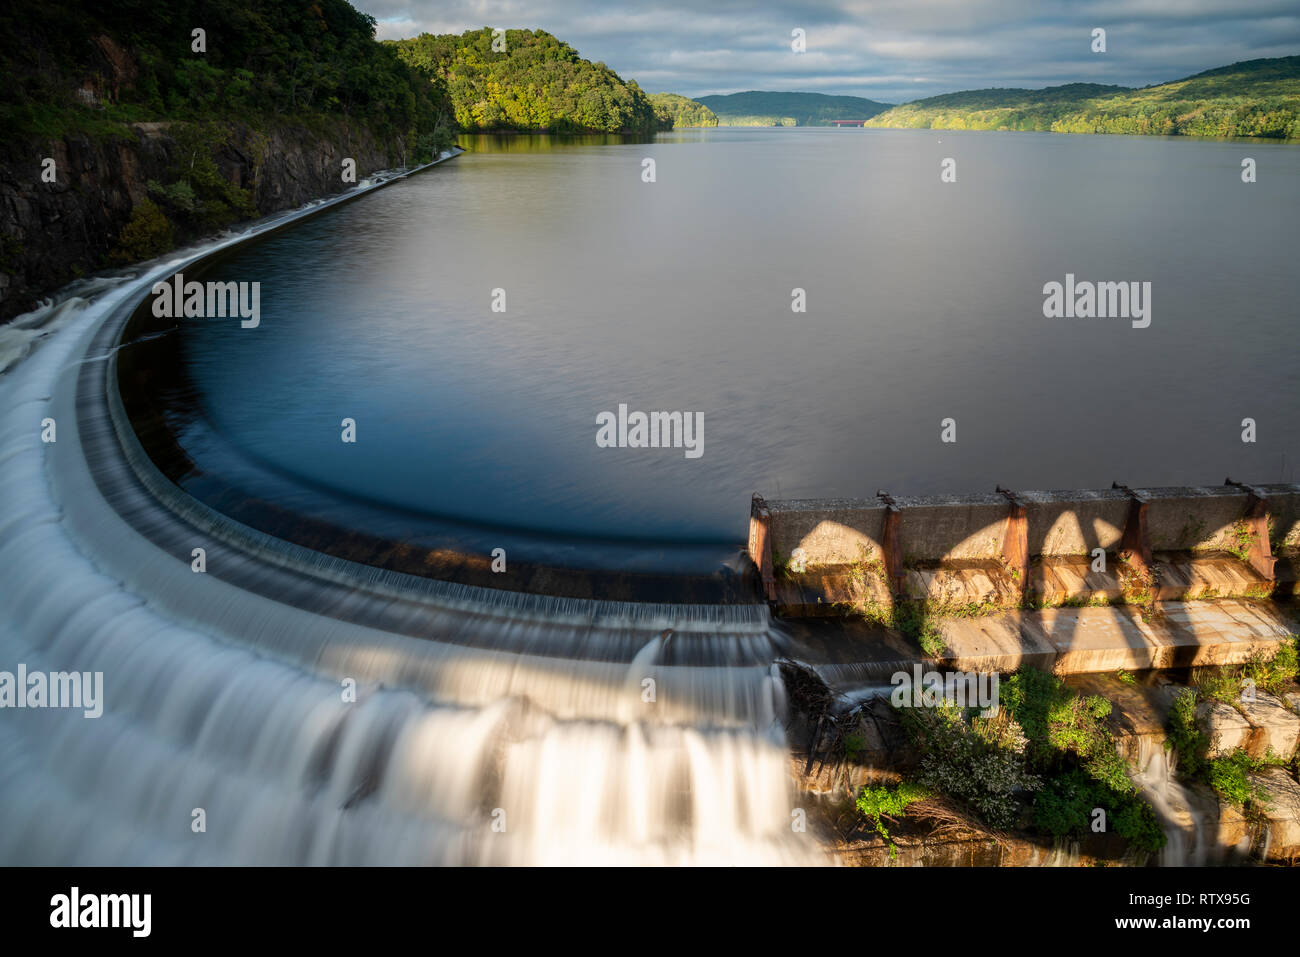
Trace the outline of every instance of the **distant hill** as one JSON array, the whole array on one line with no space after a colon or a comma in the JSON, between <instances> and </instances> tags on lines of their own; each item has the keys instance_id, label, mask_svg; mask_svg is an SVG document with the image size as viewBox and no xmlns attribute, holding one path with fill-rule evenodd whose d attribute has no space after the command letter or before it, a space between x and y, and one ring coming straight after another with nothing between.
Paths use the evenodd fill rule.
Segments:
<instances>
[{"instance_id":1,"label":"distant hill","mask_svg":"<svg viewBox=\"0 0 1300 957\"><path fill-rule=\"evenodd\" d=\"M697 101L712 110L717 115L720 126L804 126L827 125L834 120L864 120L890 109L890 105L859 97L800 92L774 92L751 91L727 95L698 96Z\"/></svg>"},{"instance_id":2,"label":"distant hill","mask_svg":"<svg viewBox=\"0 0 1300 957\"><path fill-rule=\"evenodd\" d=\"M662 128L681 128L716 127L719 122L717 115L710 109L697 101L673 93L658 93L650 96L650 100L653 105Z\"/></svg>"},{"instance_id":3,"label":"distant hill","mask_svg":"<svg viewBox=\"0 0 1300 957\"><path fill-rule=\"evenodd\" d=\"M1033 131L1300 138L1300 56L1253 60L1209 70L1184 79L1138 89L1082 83L1040 89L991 89L948 94L906 103L872 117L867 125L875 127Z\"/></svg>"},{"instance_id":4,"label":"distant hill","mask_svg":"<svg viewBox=\"0 0 1300 957\"><path fill-rule=\"evenodd\" d=\"M593 63L581 57L573 47L542 30L505 30L505 50L494 51L492 30L487 27L457 35L426 34L398 41L386 41L407 64L431 77L434 87L444 87L451 101L457 126L464 131L513 130L546 130L559 133L590 132L652 132L660 127L652 103L634 80L624 80L602 62Z\"/></svg>"}]
</instances>

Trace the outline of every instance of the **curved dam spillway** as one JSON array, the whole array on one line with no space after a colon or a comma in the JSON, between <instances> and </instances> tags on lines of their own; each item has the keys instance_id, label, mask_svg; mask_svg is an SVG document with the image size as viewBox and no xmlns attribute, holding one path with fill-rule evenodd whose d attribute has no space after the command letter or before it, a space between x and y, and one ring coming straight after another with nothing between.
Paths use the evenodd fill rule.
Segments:
<instances>
[{"instance_id":1,"label":"curved dam spillway","mask_svg":"<svg viewBox=\"0 0 1300 957\"><path fill-rule=\"evenodd\" d=\"M812 863L843 859L843 782L821 787L851 763L846 730L897 674L917 666L1008 673L1022 666L1083 675L1240 663L1292 640L1294 616L1272 603L1297 593L1300 488L1286 482L1295 395L1276 390L1259 450L1238 440L1238 397L1227 385L1208 398L1195 371L1211 360L1230 384L1244 367L1283 383L1296 374L1276 348L1295 277L1262 283L1239 354L1221 354L1193 297L1236 303L1242 275L1196 290L1162 282L1156 323L1083 328L1047 320L1035 290L1058 269L1046 233L1077 263L1105 263L1115 236L1054 226L1095 202L1096 190L1072 192L1042 221L994 220L1046 139L972 137L969 150L986 161L987 188L939 202L919 190L908 223L939 215L967 240L989 225L1033 253L1006 265L954 253L916 297L915 251L853 232L898 209L890 191L860 187L907 175L927 140L907 132L876 150L873 137L827 140L815 158L798 142L737 131L612 143L482 151L411 177L393 176L156 263L93 280L1 338L0 496L0 667L103 677L92 717L51 707L6 711L0 735L0 860L17 863L411 864ZM1086 143L1071 177L1101 187L1099 170L1136 150L1143 188L1198 181L1222 144ZM1132 743L1175 848L1198 848L1203 823L1147 740ZM749 200L800 163L815 162L841 209L774 209ZM1150 373L1168 399L1163 431L1128 416L1115 389L1095 390L1100 367L1119 377ZM1176 255L1148 243L1128 250L1146 275L1168 277L1248 247L1191 238ZM1222 234L1287 226L1270 200L1249 221L1224 212ZM853 765L856 785L897 771L892 744ZM649 151L673 177L629 191L628 174ZM218 319L189 315L190 282L207 298L229 296ZM1265 485L1159 488L1160 482L1221 480L1225 473ZM859 239L872 246L862 269L830 268ZM1118 477L1133 487L1084 492L956 491L1103 486ZM1212 417L1231 426L1195 441L1171 440ZM1017 861L1056 860L1037 834ZM790 287L810 293L811 312L791 310ZM1001 375L1009 342L1021 377Z\"/></svg>"},{"instance_id":2,"label":"curved dam spillway","mask_svg":"<svg viewBox=\"0 0 1300 957\"><path fill-rule=\"evenodd\" d=\"M137 344L119 334L155 284L247 239L235 236L121 280L92 299L61 304L58 325L0 380L0 405L9 410L0 444L6 509L0 524L0 560L5 568L0 653L31 671L103 673L102 715L44 708L10 712L0 724L0 802L6 810L0 860L41 864L665 863L812 862L822 858L809 836L792 831L788 758L777 719L785 704L773 662L782 642L763 605L635 604L522 594L409 576L294 546L226 516L171 484L136 439L115 386L118 366ZM44 443L36 423L55 421L57 440ZM204 549L204 573L194 571L195 548ZM285 217L254 230L255 234L295 220Z\"/></svg>"}]
</instances>

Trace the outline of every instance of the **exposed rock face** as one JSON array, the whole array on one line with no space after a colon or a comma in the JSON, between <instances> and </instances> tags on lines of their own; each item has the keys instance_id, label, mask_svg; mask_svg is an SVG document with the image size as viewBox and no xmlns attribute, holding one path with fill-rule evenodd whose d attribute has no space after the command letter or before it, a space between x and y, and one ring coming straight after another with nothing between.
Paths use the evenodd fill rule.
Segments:
<instances>
[{"instance_id":1,"label":"exposed rock face","mask_svg":"<svg viewBox=\"0 0 1300 957\"><path fill-rule=\"evenodd\" d=\"M134 206L146 198L149 179L168 183L178 149L166 123L138 123L128 135L95 137L75 133L50 141L7 144L0 169L0 320L34 308L38 300L79 276L111 265L109 257ZM253 192L257 215L264 215L343 190L342 159L355 159L357 177L403 162L402 143L382 144L366 129L341 120L306 128L288 121L271 128L231 127L213 158L224 178ZM56 182L42 182L42 163L46 157L55 159ZM87 96L99 97L99 90L87 87ZM105 57L113 57L112 47L104 50Z\"/></svg>"},{"instance_id":2,"label":"exposed rock face","mask_svg":"<svg viewBox=\"0 0 1300 957\"><path fill-rule=\"evenodd\" d=\"M1197 708L1211 738L1210 758L1229 754L1239 747L1245 749L1253 758L1264 759L1271 753L1278 758L1289 759L1295 752L1300 739L1300 716L1292 712L1281 699L1261 691L1256 693L1254 701L1243 701L1238 709L1217 701L1203 703Z\"/></svg>"},{"instance_id":3,"label":"exposed rock face","mask_svg":"<svg viewBox=\"0 0 1300 957\"><path fill-rule=\"evenodd\" d=\"M1253 782L1267 793L1267 805L1262 809L1268 827L1267 858L1276 861L1300 862L1300 785L1284 768L1270 767L1251 777Z\"/></svg>"}]
</instances>

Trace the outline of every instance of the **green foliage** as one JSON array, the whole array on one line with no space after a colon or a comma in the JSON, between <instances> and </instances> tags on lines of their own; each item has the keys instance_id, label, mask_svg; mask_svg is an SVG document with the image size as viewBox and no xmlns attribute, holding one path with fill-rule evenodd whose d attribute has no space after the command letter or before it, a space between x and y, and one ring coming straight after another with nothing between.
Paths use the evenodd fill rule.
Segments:
<instances>
[{"instance_id":1,"label":"green foliage","mask_svg":"<svg viewBox=\"0 0 1300 957\"><path fill-rule=\"evenodd\" d=\"M505 51L493 52L490 27L458 35L424 35L387 44L404 62L429 77L434 85L445 89L451 101L457 126L468 131L515 130L548 130L554 132L651 132L659 127L654 105L634 81L625 81L603 64L583 60L573 48L544 31L505 30Z\"/></svg>"},{"instance_id":2,"label":"green foliage","mask_svg":"<svg viewBox=\"0 0 1300 957\"><path fill-rule=\"evenodd\" d=\"M698 102L676 94L666 93L652 94L650 98L660 125L663 129L682 128L716 127L718 123L718 117L706 106Z\"/></svg>"},{"instance_id":3,"label":"green foliage","mask_svg":"<svg viewBox=\"0 0 1300 957\"><path fill-rule=\"evenodd\" d=\"M0 270L7 271L13 269L25 251L24 245L14 237L6 233L0 235Z\"/></svg>"},{"instance_id":4,"label":"green foliage","mask_svg":"<svg viewBox=\"0 0 1300 957\"><path fill-rule=\"evenodd\" d=\"M957 708L942 706L937 708L905 709L902 713L905 728L921 755L916 778L920 785L930 790L946 794L960 802L994 828L1007 828L1016 824L1020 811L1019 794L1036 790L1041 784L1040 779L1028 770L1023 735L1018 726L1004 714L991 717L974 716L969 719Z\"/></svg>"},{"instance_id":5,"label":"green foliage","mask_svg":"<svg viewBox=\"0 0 1300 957\"><path fill-rule=\"evenodd\" d=\"M1114 736L1106 720L1113 710L1110 701L1097 695L1083 697L1073 692L1058 677L1036 669L1022 668L1000 684L999 700L1023 728L1028 740L1029 768L1045 778L1045 785L1033 798L1034 825L1057 837L1082 836L1088 832L1094 807L1106 810L1109 826L1139 850L1154 851L1166 841L1151 807L1143 800L1131 780L1127 763L1118 753Z\"/></svg>"},{"instance_id":6,"label":"green foliage","mask_svg":"<svg viewBox=\"0 0 1300 957\"><path fill-rule=\"evenodd\" d=\"M903 724L921 756L916 779L923 787L955 798L992 827L1009 828L1019 820L1025 798L1032 800L1031 819L1034 827L1057 838L1082 837L1089 832L1095 808L1105 810L1108 827L1136 849L1149 852L1162 848L1166 840L1152 807L1141 798L1107 723L1112 704L1102 697L1076 695L1054 675L1024 667L999 684L1000 710L995 714L966 716L956 708L904 709Z\"/></svg>"},{"instance_id":7,"label":"green foliage","mask_svg":"<svg viewBox=\"0 0 1300 957\"><path fill-rule=\"evenodd\" d=\"M1300 636L1292 635L1289 640L1280 644L1272 655L1260 654L1253 655L1243 667L1243 676L1253 680L1257 689L1276 695L1281 695L1289 684L1294 681L1300 673Z\"/></svg>"},{"instance_id":8,"label":"green foliage","mask_svg":"<svg viewBox=\"0 0 1300 957\"><path fill-rule=\"evenodd\" d=\"M1242 519L1232 526L1231 536L1232 541L1226 549L1241 561L1247 561L1250 553L1256 542L1256 537L1253 527Z\"/></svg>"},{"instance_id":9,"label":"green foliage","mask_svg":"<svg viewBox=\"0 0 1300 957\"><path fill-rule=\"evenodd\" d=\"M864 735L856 733L850 733L845 736L844 741L845 756L851 762L856 762L860 753L866 748L867 740Z\"/></svg>"},{"instance_id":10,"label":"green foliage","mask_svg":"<svg viewBox=\"0 0 1300 957\"><path fill-rule=\"evenodd\" d=\"M931 658L940 658L948 647L948 642L944 641L944 634L939 627L939 620L921 602L897 601L887 623L917 643L922 653Z\"/></svg>"},{"instance_id":11,"label":"green foliage","mask_svg":"<svg viewBox=\"0 0 1300 957\"><path fill-rule=\"evenodd\" d=\"M698 102L716 113L720 126L790 126L829 125L834 120L865 120L889 109L890 105L855 96L838 96L816 93L750 91L736 94L698 97Z\"/></svg>"},{"instance_id":12,"label":"green foliage","mask_svg":"<svg viewBox=\"0 0 1300 957\"><path fill-rule=\"evenodd\" d=\"M892 625L905 635L915 641L926 656L934 658L942 656L946 649L946 644L936 618L920 603L905 601L899 601L894 608L892 618Z\"/></svg>"},{"instance_id":13,"label":"green foliage","mask_svg":"<svg viewBox=\"0 0 1300 957\"><path fill-rule=\"evenodd\" d=\"M1072 84L1039 90L991 89L942 95L904 104L869 119L868 126L946 129L1050 131L1061 132L1300 138L1300 55L1282 58L1245 61L1180 80L1137 90L1096 84Z\"/></svg>"},{"instance_id":14,"label":"green foliage","mask_svg":"<svg viewBox=\"0 0 1300 957\"><path fill-rule=\"evenodd\" d=\"M237 186L222 175L213 156L225 145L229 129L217 123L173 124L170 131L176 144L175 163L170 173L173 181L166 185L151 181L146 185L152 197L163 205L173 221L181 225L186 234L197 235L252 215L256 208L252 192Z\"/></svg>"},{"instance_id":15,"label":"green foliage","mask_svg":"<svg viewBox=\"0 0 1300 957\"><path fill-rule=\"evenodd\" d=\"M719 117L719 125L729 127L795 127L799 125L796 118L787 116L727 114Z\"/></svg>"},{"instance_id":16,"label":"green foliage","mask_svg":"<svg viewBox=\"0 0 1300 957\"><path fill-rule=\"evenodd\" d=\"M891 859L896 858L898 850L882 820L899 818L905 815L908 807L912 804L925 799L929 794L923 786L904 782L894 787L864 787L857 798L856 807L873 825L877 832L887 842Z\"/></svg>"},{"instance_id":17,"label":"green foliage","mask_svg":"<svg viewBox=\"0 0 1300 957\"><path fill-rule=\"evenodd\" d=\"M1207 667L1193 670L1193 682L1201 697L1235 706L1239 703L1245 680L1249 678L1257 689L1275 695L1281 695L1300 673L1300 637L1293 635L1270 652L1255 652L1244 665Z\"/></svg>"},{"instance_id":18,"label":"green foliage","mask_svg":"<svg viewBox=\"0 0 1300 957\"><path fill-rule=\"evenodd\" d=\"M1184 775L1191 778L1203 778L1210 743L1208 735L1201 728L1197 716L1198 694L1194 687L1179 691L1172 705L1167 726L1166 747L1173 750L1178 756L1179 768Z\"/></svg>"},{"instance_id":19,"label":"green foliage","mask_svg":"<svg viewBox=\"0 0 1300 957\"><path fill-rule=\"evenodd\" d=\"M1253 784L1250 778L1251 773L1263 770L1265 762L1252 759L1244 749L1238 747L1230 754L1211 760L1206 767L1206 780L1222 798L1237 806L1242 806L1249 802L1266 803L1267 795L1265 791Z\"/></svg>"},{"instance_id":20,"label":"green foliage","mask_svg":"<svg viewBox=\"0 0 1300 957\"><path fill-rule=\"evenodd\" d=\"M149 120L244 120L251 114L302 117L313 115L344 116L362 121L382 138L431 132L448 108L443 90L401 62L395 50L374 40L375 20L343 0L317 0L299 5L272 0L174 0L161 6L142 0L89 5L73 0L11 0L0 14L0 66L10 83L0 105L0 123L8 137L109 129L130 137L128 123ZM200 25L206 32L206 53L191 50L191 30ZM81 96L83 88L93 92L90 103Z\"/></svg>"},{"instance_id":21,"label":"green foliage","mask_svg":"<svg viewBox=\"0 0 1300 957\"><path fill-rule=\"evenodd\" d=\"M134 262L155 257L171 249L173 245L173 227L159 207L148 198L134 207L130 219L119 235L118 244L113 254L114 259L123 262Z\"/></svg>"},{"instance_id":22,"label":"green foliage","mask_svg":"<svg viewBox=\"0 0 1300 957\"><path fill-rule=\"evenodd\" d=\"M1252 758L1244 748L1213 758L1208 757L1211 741L1198 719L1197 706L1201 700L1216 700L1230 704L1237 703L1242 675L1252 678L1258 688L1275 694L1285 690L1285 684L1295 679L1297 670L1297 641L1293 639L1283 645L1272 655L1254 657L1241 669L1228 667L1212 669L1198 676L1197 686L1180 692L1173 704L1168 721L1166 746L1177 753L1179 771L1184 777L1209 784L1222 799L1236 805L1268 803L1266 793L1251 782L1250 775L1271 764L1286 765L1286 758L1270 752L1263 760Z\"/></svg>"}]
</instances>

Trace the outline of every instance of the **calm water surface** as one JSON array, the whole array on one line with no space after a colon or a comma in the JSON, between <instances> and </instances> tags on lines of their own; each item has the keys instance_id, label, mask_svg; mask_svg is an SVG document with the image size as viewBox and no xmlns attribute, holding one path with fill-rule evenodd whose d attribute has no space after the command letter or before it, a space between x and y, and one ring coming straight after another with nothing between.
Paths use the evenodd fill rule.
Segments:
<instances>
[{"instance_id":1,"label":"calm water surface","mask_svg":"<svg viewBox=\"0 0 1300 957\"><path fill-rule=\"evenodd\" d=\"M468 522L578 536L700 542L743 541L751 491L774 497L870 496L883 487L897 494L1095 487L1296 480L1300 441L1296 250L1300 147L1271 144L1041 134L796 129L683 131L647 143L468 138L468 154L246 248L205 277L262 282L262 326L244 331L232 320L186 322L180 341L205 426L189 439L202 467L219 472L225 458L275 475L274 496L337 500L336 518L356 501ZM1042 285L1072 273L1080 279L1151 282L1152 324L1139 330L1123 319L1044 319ZM702 412L705 454L694 461L676 449L598 449L595 416L623 403L634 409ZM1258 183L1240 182L1242 157L1258 160ZM342 418L357 420L358 443L340 442ZM957 183L939 182L944 157L957 159ZM956 419L957 443L940 442L940 420ZM1257 420L1258 442L1242 444L1241 419ZM791 312L792 288L807 290L807 313ZM642 182L642 159L655 159L657 182ZM505 289L507 312L490 310L496 288Z\"/></svg>"}]
</instances>

